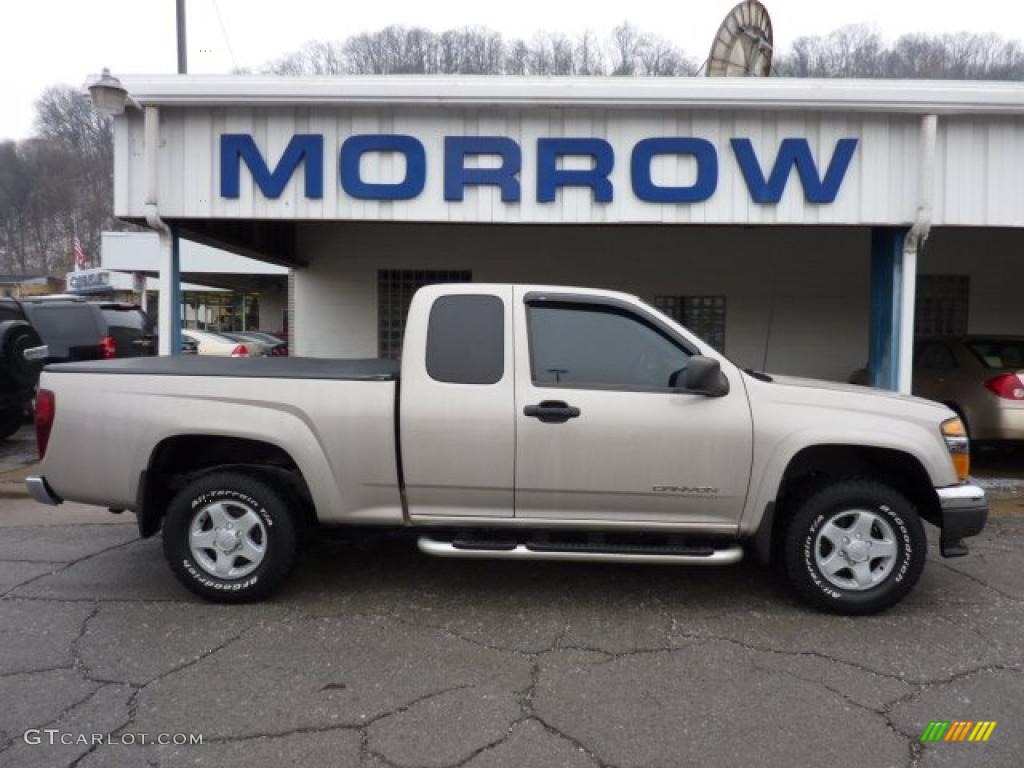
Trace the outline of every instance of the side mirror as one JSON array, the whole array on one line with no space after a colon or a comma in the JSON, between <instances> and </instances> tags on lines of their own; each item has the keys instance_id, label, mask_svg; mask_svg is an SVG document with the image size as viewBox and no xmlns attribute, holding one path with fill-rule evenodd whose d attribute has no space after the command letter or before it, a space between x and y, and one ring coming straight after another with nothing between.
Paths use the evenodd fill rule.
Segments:
<instances>
[{"instance_id":1,"label":"side mirror","mask_svg":"<svg viewBox=\"0 0 1024 768\"><path fill-rule=\"evenodd\" d=\"M701 394L711 397L720 397L729 393L729 381L721 371L720 364L718 360L700 355L694 355L688 359L685 376L685 391L692 393Z\"/></svg>"}]
</instances>

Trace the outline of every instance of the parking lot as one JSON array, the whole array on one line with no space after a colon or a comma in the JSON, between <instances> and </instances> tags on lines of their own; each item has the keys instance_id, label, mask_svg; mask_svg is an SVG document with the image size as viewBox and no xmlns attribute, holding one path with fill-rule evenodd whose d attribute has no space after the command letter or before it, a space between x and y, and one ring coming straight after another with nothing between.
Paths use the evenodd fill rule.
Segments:
<instances>
[{"instance_id":1,"label":"parking lot","mask_svg":"<svg viewBox=\"0 0 1024 768\"><path fill-rule=\"evenodd\" d=\"M817 614L796 603L783 583L753 561L724 570L436 560L418 554L412 541L391 534L353 540L339 534L313 542L301 558L295 577L269 603L232 607L201 603L172 579L157 540L137 541L133 517L72 505L51 509L35 505L17 489L25 434L0 456L0 766L270 765L417 766L664 766L709 765L1019 766L1024 736L1024 498L1005 492L995 506L995 518L964 560L933 558L912 597L882 616L853 619ZM920 744L920 735L931 720L997 720L989 742ZM29 744L26 729L55 729L60 734L114 734L102 744ZM202 734L202 745L126 745L119 742L179 733Z\"/></svg>"}]
</instances>

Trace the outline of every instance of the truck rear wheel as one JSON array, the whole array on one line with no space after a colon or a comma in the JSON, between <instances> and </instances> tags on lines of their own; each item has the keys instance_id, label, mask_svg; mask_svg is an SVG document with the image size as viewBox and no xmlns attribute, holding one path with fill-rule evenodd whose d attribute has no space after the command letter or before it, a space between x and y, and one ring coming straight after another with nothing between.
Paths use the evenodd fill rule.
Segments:
<instances>
[{"instance_id":1,"label":"truck rear wheel","mask_svg":"<svg viewBox=\"0 0 1024 768\"><path fill-rule=\"evenodd\" d=\"M240 472L212 472L191 482L176 495L169 506L163 526L163 543L165 555L174 573L183 584L198 595L216 602L241 602L262 599L282 583L293 567L296 551L296 525L279 492L258 479Z\"/></svg>"},{"instance_id":2,"label":"truck rear wheel","mask_svg":"<svg viewBox=\"0 0 1024 768\"><path fill-rule=\"evenodd\" d=\"M784 538L784 558L788 576L800 597L813 606L837 613L853 615L874 613L890 607L909 593L923 570L927 545L923 526L912 504L900 493L887 485L869 480L847 480L820 486L797 502Z\"/></svg>"}]
</instances>

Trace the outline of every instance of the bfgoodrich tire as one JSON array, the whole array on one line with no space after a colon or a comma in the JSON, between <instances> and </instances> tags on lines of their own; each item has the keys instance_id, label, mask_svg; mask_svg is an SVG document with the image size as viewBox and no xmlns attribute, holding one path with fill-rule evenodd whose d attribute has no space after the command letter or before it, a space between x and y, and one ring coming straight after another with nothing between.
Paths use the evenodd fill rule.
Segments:
<instances>
[{"instance_id":1,"label":"bfgoodrich tire","mask_svg":"<svg viewBox=\"0 0 1024 768\"><path fill-rule=\"evenodd\" d=\"M788 577L800 597L815 607L837 613L855 615L875 613L890 607L910 592L923 570L927 545L923 526L912 504L898 491L879 482L854 479L820 486L798 501L784 538L784 558Z\"/></svg>"},{"instance_id":2,"label":"bfgoodrich tire","mask_svg":"<svg viewBox=\"0 0 1024 768\"><path fill-rule=\"evenodd\" d=\"M170 503L163 526L163 545L166 558L178 579L194 593L216 602L246 602L264 598L283 582L293 567L296 551L296 525L278 490L247 474L232 471L213 473L200 477L181 490Z\"/></svg>"}]
</instances>

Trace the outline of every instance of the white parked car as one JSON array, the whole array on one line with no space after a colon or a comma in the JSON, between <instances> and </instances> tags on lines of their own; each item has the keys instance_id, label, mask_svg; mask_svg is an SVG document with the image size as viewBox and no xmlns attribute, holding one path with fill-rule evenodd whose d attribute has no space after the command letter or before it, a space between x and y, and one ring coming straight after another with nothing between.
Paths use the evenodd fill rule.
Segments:
<instances>
[{"instance_id":1,"label":"white parked car","mask_svg":"<svg viewBox=\"0 0 1024 768\"><path fill-rule=\"evenodd\" d=\"M182 336L187 339L195 341L198 347L198 354L225 357L261 357L267 355L267 346L257 341L247 341L241 342L226 335L211 331L203 331L192 329L182 329Z\"/></svg>"}]
</instances>

